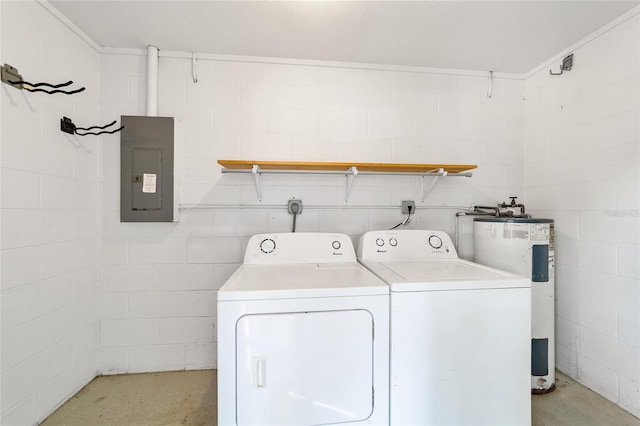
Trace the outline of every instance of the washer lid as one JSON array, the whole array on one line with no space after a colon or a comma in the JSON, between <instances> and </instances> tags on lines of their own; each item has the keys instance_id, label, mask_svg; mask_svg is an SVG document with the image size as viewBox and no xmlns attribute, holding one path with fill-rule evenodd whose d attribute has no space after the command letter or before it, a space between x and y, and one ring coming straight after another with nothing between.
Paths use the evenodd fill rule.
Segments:
<instances>
[{"instance_id":1,"label":"washer lid","mask_svg":"<svg viewBox=\"0 0 640 426\"><path fill-rule=\"evenodd\" d=\"M464 290L530 287L530 279L461 259L448 259L446 260L409 261L396 261L374 262L363 261L364 265L389 284L391 292L427 291Z\"/></svg>"},{"instance_id":2,"label":"washer lid","mask_svg":"<svg viewBox=\"0 0 640 426\"><path fill-rule=\"evenodd\" d=\"M373 295L385 295L389 294L388 285L357 262L346 263L274 265L259 265L243 264L229 279L218 292L218 301L233 300L265 300L299 298Z\"/></svg>"}]
</instances>

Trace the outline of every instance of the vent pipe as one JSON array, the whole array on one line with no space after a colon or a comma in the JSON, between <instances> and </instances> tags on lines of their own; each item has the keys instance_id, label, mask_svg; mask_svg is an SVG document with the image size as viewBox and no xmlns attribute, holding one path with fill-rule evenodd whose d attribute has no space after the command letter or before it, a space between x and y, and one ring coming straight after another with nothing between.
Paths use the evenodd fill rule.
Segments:
<instances>
[{"instance_id":1,"label":"vent pipe","mask_svg":"<svg viewBox=\"0 0 640 426\"><path fill-rule=\"evenodd\" d=\"M155 46L149 45L147 48L147 116L158 116L158 99L157 95L158 91L158 67L159 49Z\"/></svg>"}]
</instances>

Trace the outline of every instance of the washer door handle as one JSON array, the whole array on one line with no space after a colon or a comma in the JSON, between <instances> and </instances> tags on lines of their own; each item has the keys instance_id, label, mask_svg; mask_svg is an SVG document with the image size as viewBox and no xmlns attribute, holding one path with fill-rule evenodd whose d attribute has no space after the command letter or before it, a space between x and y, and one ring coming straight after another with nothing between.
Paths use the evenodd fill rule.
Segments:
<instances>
[{"instance_id":1,"label":"washer door handle","mask_svg":"<svg viewBox=\"0 0 640 426\"><path fill-rule=\"evenodd\" d=\"M259 388L266 388L266 358L254 358L254 387Z\"/></svg>"}]
</instances>

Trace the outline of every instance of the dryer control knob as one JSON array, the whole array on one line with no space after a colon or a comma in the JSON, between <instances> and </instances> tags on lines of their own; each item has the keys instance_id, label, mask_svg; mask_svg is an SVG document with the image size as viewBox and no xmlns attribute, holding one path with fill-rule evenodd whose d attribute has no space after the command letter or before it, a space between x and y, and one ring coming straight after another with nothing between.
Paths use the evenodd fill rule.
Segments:
<instances>
[{"instance_id":1,"label":"dryer control knob","mask_svg":"<svg viewBox=\"0 0 640 426\"><path fill-rule=\"evenodd\" d=\"M381 238L377 238L376 241L376 245L380 247L382 247L384 244L384 240Z\"/></svg>"},{"instance_id":2,"label":"dryer control knob","mask_svg":"<svg viewBox=\"0 0 640 426\"><path fill-rule=\"evenodd\" d=\"M332 244L333 249L337 250L341 248L341 244L340 242L336 240L337 241L333 241Z\"/></svg>"},{"instance_id":3,"label":"dryer control knob","mask_svg":"<svg viewBox=\"0 0 640 426\"><path fill-rule=\"evenodd\" d=\"M428 240L428 241L432 248L437 249L441 248L443 244L442 240L438 236L434 235L431 235Z\"/></svg>"},{"instance_id":4,"label":"dryer control knob","mask_svg":"<svg viewBox=\"0 0 640 426\"><path fill-rule=\"evenodd\" d=\"M274 240L268 238L261 241L260 246L261 251L268 254L268 253L272 253L275 249L276 248L276 244Z\"/></svg>"},{"instance_id":5,"label":"dryer control knob","mask_svg":"<svg viewBox=\"0 0 640 426\"><path fill-rule=\"evenodd\" d=\"M398 245L397 239L394 238L390 238L389 240L389 244L394 247Z\"/></svg>"}]
</instances>

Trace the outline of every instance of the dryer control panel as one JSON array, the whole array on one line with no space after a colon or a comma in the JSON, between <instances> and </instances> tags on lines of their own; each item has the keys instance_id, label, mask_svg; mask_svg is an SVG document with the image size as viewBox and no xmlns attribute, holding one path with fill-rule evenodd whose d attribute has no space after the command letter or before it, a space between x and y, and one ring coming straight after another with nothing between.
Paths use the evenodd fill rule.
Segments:
<instances>
[{"instance_id":1,"label":"dryer control panel","mask_svg":"<svg viewBox=\"0 0 640 426\"><path fill-rule=\"evenodd\" d=\"M422 260L445 259L457 259L458 255L450 237L446 232L427 230L386 230L382 231L373 231L365 233L360 239L358 246L357 257L363 260Z\"/></svg>"},{"instance_id":2,"label":"dryer control panel","mask_svg":"<svg viewBox=\"0 0 640 426\"><path fill-rule=\"evenodd\" d=\"M318 233L275 233L255 235L250 239L245 253L244 264L323 263L356 262L355 251L353 244L349 236L342 234Z\"/></svg>"}]
</instances>

